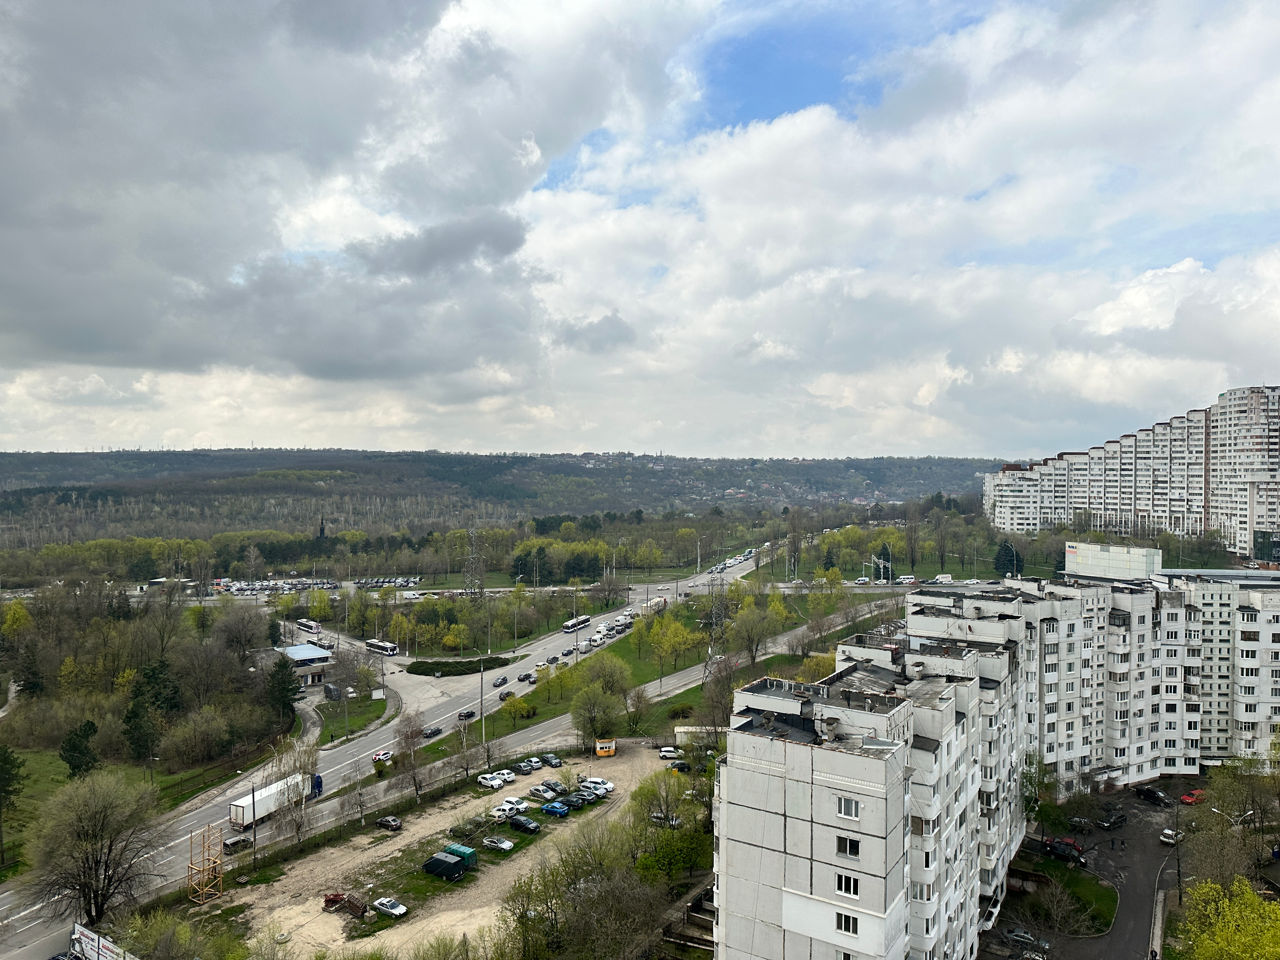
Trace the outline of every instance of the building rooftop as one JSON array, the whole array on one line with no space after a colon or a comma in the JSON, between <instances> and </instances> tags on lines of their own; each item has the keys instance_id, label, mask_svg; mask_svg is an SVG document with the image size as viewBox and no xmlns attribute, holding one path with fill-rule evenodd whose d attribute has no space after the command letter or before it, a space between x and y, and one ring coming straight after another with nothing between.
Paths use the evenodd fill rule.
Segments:
<instances>
[{"instance_id":1,"label":"building rooftop","mask_svg":"<svg viewBox=\"0 0 1280 960\"><path fill-rule=\"evenodd\" d=\"M328 660L331 655L329 651L310 643L302 643L283 648L281 652L297 663L318 660Z\"/></svg>"},{"instance_id":2,"label":"building rooftop","mask_svg":"<svg viewBox=\"0 0 1280 960\"><path fill-rule=\"evenodd\" d=\"M763 737L773 740L782 740L884 760L901 746L899 742L881 739L867 734L838 734L827 740L818 734L813 718L758 710L754 708L746 708L734 714L730 726L734 732Z\"/></svg>"}]
</instances>

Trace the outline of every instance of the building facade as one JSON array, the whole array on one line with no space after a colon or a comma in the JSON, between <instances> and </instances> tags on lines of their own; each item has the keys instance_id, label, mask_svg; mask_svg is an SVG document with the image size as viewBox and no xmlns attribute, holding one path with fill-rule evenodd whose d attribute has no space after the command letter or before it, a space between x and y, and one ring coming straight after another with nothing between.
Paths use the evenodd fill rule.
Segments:
<instances>
[{"instance_id":1,"label":"building facade","mask_svg":"<svg viewBox=\"0 0 1280 960\"><path fill-rule=\"evenodd\" d=\"M1011 464L984 479L984 507L993 524L1001 529L1029 533L1061 523L1134 535L1166 531L1191 537L1218 530L1231 550L1243 556L1280 560L1280 386L1234 388L1219 395L1217 403L1079 452L1067 452L1029 465Z\"/></svg>"},{"instance_id":2,"label":"building facade","mask_svg":"<svg viewBox=\"0 0 1280 960\"><path fill-rule=\"evenodd\" d=\"M724 757L718 767L716 807L716 960L804 958L938 960L975 957L981 915L1003 897L1005 873L1026 829L1017 787L1025 744L1009 720L1021 700L1023 677L1016 645L1001 642L968 646L866 640L838 646L835 673L816 685L766 678L737 691Z\"/></svg>"}]
</instances>

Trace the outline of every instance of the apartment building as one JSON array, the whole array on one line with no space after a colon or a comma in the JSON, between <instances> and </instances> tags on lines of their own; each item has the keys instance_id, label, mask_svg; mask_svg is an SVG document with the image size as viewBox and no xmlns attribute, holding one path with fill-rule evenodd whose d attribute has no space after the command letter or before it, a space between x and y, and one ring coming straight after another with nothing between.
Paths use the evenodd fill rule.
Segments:
<instances>
[{"instance_id":1,"label":"apartment building","mask_svg":"<svg viewBox=\"0 0 1280 960\"><path fill-rule=\"evenodd\" d=\"M980 911L1002 898L1008 865L1026 829L1016 785L1025 747L1009 719L1021 698L1017 645L1002 642L961 646L925 642L908 646L881 638L838 646L835 673L816 685L765 678L736 692L726 754L718 768L716 814L717 960L804 958L938 960L976 956Z\"/></svg>"},{"instance_id":2,"label":"apartment building","mask_svg":"<svg viewBox=\"0 0 1280 960\"><path fill-rule=\"evenodd\" d=\"M984 479L984 507L993 524L1002 529L1029 533L1059 524L1085 523L1088 527L1128 534L1167 531L1182 535L1198 535L1217 529L1234 553L1263 559L1280 559L1280 386L1256 386L1227 390L1208 408L1192 411L1079 452L1066 452L1029 465L1011 464Z\"/></svg>"}]
</instances>

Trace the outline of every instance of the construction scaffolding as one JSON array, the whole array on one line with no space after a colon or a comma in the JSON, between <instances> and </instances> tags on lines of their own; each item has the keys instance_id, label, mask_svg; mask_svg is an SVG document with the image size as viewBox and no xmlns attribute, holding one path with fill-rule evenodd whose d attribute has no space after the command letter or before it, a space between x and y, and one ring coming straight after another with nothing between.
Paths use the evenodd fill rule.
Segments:
<instances>
[{"instance_id":1,"label":"construction scaffolding","mask_svg":"<svg viewBox=\"0 0 1280 960\"><path fill-rule=\"evenodd\" d=\"M223 893L222 846L222 826L206 825L198 834L193 831L189 836L188 898L198 904L204 904L220 897Z\"/></svg>"}]
</instances>

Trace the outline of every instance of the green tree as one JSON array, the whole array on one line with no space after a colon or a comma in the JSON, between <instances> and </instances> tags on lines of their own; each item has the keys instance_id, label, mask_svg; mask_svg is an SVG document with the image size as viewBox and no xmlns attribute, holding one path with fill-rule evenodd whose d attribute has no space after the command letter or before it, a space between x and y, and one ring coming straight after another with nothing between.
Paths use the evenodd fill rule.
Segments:
<instances>
[{"instance_id":1,"label":"green tree","mask_svg":"<svg viewBox=\"0 0 1280 960\"><path fill-rule=\"evenodd\" d=\"M272 665L266 679L266 699L268 706L277 710L278 719L282 721L287 713L292 713L294 704L304 698L303 685L295 673L292 662L287 656L281 654Z\"/></svg>"},{"instance_id":2,"label":"green tree","mask_svg":"<svg viewBox=\"0 0 1280 960\"><path fill-rule=\"evenodd\" d=\"M1024 567L1024 558L1007 539L1002 541L997 550L993 563L994 569L1003 577L1022 574Z\"/></svg>"},{"instance_id":3,"label":"green tree","mask_svg":"<svg viewBox=\"0 0 1280 960\"><path fill-rule=\"evenodd\" d=\"M5 815L14 809L28 777L23 771L26 762L8 745L0 745L0 864L5 863L5 847L3 837L3 824Z\"/></svg>"},{"instance_id":4,"label":"green tree","mask_svg":"<svg viewBox=\"0 0 1280 960\"><path fill-rule=\"evenodd\" d=\"M598 681L585 686L574 696L571 706L571 714L584 746L590 746L596 739L614 736L624 709L621 699L617 694L608 693Z\"/></svg>"},{"instance_id":5,"label":"green tree","mask_svg":"<svg viewBox=\"0 0 1280 960\"><path fill-rule=\"evenodd\" d=\"M1188 891L1185 916L1179 927L1179 936L1187 946L1181 955L1190 960L1280 960L1280 904L1265 901L1255 892L1247 879L1237 876L1227 889L1211 881L1199 883Z\"/></svg>"},{"instance_id":6,"label":"green tree","mask_svg":"<svg viewBox=\"0 0 1280 960\"><path fill-rule=\"evenodd\" d=\"M155 794L150 788L129 783L116 772L98 771L64 785L46 804L26 843L33 869L26 880L36 899L44 901L49 909L69 912L75 908L86 923L92 926L100 923L112 907L135 900L155 876L151 856L156 851Z\"/></svg>"},{"instance_id":7,"label":"green tree","mask_svg":"<svg viewBox=\"0 0 1280 960\"><path fill-rule=\"evenodd\" d=\"M86 720L69 732L62 742L58 755L68 767L71 777L80 779L92 771L102 762L89 741L98 733L97 725L91 720Z\"/></svg>"},{"instance_id":8,"label":"green tree","mask_svg":"<svg viewBox=\"0 0 1280 960\"><path fill-rule=\"evenodd\" d=\"M751 663L756 664L765 643L772 634L771 619L767 611L759 608L752 597L747 597L743 601L729 629L730 638L734 647L746 653Z\"/></svg>"},{"instance_id":9,"label":"green tree","mask_svg":"<svg viewBox=\"0 0 1280 960\"><path fill-rule=\"evenodd\" d=\"M517 696L509 698L503 702L499 711L510 721L512 730L515 730L520 720L534 715L537 709L524 697Z\"/></svg>"},{"instance_id":10,"label":"green tree","mask_svg":"<svg viewBox=\"0 0 1280 960\"><path fill-rule=\"evenodd\" d=\"M328 592L321 589L313 589L307 593L307 604L308 614L310 618L319 622L324 622L333 618L332 610Z\"/></svg>"}]
</instances>

